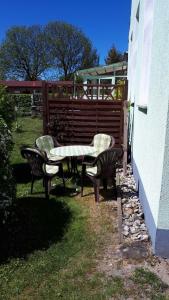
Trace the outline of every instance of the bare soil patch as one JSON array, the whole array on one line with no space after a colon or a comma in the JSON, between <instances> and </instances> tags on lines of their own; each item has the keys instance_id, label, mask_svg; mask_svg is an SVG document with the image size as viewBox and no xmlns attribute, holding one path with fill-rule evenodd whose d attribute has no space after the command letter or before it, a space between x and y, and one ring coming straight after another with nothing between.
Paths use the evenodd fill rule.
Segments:
<instances>
[{"instance_id":1,"label":"bare soil patch","mask_svg":"<svg viewBox=\"0 0 169 300\"><path fill-rule=\"evenodd\" d=\"M114 196L110 190L108 193L108 197L104 195L101 195L99 203L95 203L93 189L87 188L87 195L82 198L78 194L77 201L82 201L89 210L90 212L90 218L89 223L91 227L98 235L101 245L100 251L96 255L96 268L97 272L102 273L108 278L113 278L118 277L123 279L125 290L125 295L115 299L169 299L169 290L167 286L160 291L159 297L164 297L162 298L153 298L154 293L148 286L145 290L138 284L131 279L134 273L138 269L143 269L148 270L157 275L160 279L162 283L169 285L169 260L167 259L157 257L153 254L150 240L146 241L137 241L131 240L120 242L119 236L118 211L118 204Z\"/></svg>"}]
</instances>

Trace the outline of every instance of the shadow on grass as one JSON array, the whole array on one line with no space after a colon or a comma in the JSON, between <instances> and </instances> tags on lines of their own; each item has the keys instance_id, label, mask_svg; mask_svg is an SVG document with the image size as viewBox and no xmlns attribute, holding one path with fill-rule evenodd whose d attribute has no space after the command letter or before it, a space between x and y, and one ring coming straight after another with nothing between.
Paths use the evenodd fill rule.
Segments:
<instances>
[{"instance_id":1,"label":"shadow on grass","mask_svg":"<svg viewBox=\"0 0 169 300\"><path fill-rule=\"evenodd\" d=\"M113 187L108 187L107 190L105 190L101 187L100 186L99 192L100 198L102 202L117 201L117 193L114 189ZM94 187L90 192L86 192L84 188L84 190L82 199L85 199L85 196L91 196L95 197L94 192Z\"/></svg>"},{"instance_id":2,"label":"shadow on grass","mask_svg":"<svg viewBox=\"0 0 169 300\"><path fill-rule=\"evenodd\" d=\"M17 164L13 164L12 166L13 170L13 175L15 179L16 183L27 183L31 181L31 171L30 167L28 163L21 163Z\"/></svg>"},{"instance_id":3,"label":"shadow on grass","mask_svg":"<svg viewBox=\"0 0 169 300\"><path fill-rule=\"evenodd\" d=\"M63 236L71 219L71 211L65 203L51 199L47 201L42 197L26 197L24 198L19 198L13 208L7 222L0 229L1 242L0 245L0 263L4 262L13 257L24 258L35 250L43 250L48 248L51 244L60 240Z\"/></svg>"}]
</instances>

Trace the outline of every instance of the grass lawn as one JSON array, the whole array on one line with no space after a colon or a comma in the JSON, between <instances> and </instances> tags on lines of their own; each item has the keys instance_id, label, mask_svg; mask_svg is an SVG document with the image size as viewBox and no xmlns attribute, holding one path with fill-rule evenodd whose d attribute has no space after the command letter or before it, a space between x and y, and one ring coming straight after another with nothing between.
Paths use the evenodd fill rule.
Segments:
<instances>
[{"instance_id":1,"label":"grass lawn","mask_svg":"<svg viewBox=\"0 0 169 300\"><path fill-rule=\"evenodd\" d=\"M130 280L132 288L126 286L125 279L119 276L107 276L98 268L100 260L103 260L106 249L111 244L111 252L117 241L117 207L110 202L106 203L95 204L93 195L89 195L81 199L81 196L74 197L70 197L69 183L65 192L63 189L60 180L55 180L56 189L50 196L49 202L45 200L43 189L41 181L35 183L34 190L34 194L30 196L30 181L29 170L25 162L20 155L19 147L24 144L34 145L35 138L42 134L42 121L36 118L32 119L28 117L22 120L22 132L13 132L15 146L11 158L14 169L14 173L17 183L17 199L15 207L15 213L13 217L9 219L7 228L1 237L1 252L2 250L0 269L0 299L20 299L24 300L33 299L63 299L67 300L80 299L94 300L105 299L125 299L134 297L129 299L161 299L168 299L163 296L163 286L159 279L155 277L143 270L136 270ZM140 298L140 294L146 297ZM153 281L153 288L150 289ZM144 285L146 288L144 292Z\"/></svg>"}]
</instances>

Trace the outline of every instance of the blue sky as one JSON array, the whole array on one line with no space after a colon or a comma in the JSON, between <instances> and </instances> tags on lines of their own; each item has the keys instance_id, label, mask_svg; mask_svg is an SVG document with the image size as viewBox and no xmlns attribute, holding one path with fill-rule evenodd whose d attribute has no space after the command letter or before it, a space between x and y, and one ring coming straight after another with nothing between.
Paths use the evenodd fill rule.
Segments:
<instances>
[{"instance_id":1,"label":"blue sky","mask_svg":"<svg viewBox=\"0 0 169 300\"><path fill-rule=\"evenodd\" d=\"M80 28L92 42L94 46L97 49L100 56L100 64L104 64L104 59L106 56L108 51L113 44L122 52L127 50L128 44L128 34L130 18L130 12L131 0L107 0L103 1L95 0L87 0L83 1L77 0L64 0L60 1L56 0L31 0L27 1L21 0L8 0L6 1L2 1L0 9L0 42L5 38L5 33L11 26L18 25L46 24L50 21L61 20L72 24Z\"/></svg>"}]
</instances>

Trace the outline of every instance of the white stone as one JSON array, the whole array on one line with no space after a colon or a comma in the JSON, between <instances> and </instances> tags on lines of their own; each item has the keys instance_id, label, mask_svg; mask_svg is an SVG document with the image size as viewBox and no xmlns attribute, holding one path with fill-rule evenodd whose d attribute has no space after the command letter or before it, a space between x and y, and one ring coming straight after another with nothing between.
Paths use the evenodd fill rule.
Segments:
<instances>
[{"instance_id":1,"label":"white stone","mask_svg":"<svg viewBox=\"0 0 169 300\"><path fill-rule=\"evenodd\" d=\"M141 240L143 241L147 241L148 239L148 235L142 235Z\"/></svg>"},{"instance_id":2,"label":"white stone","mask_svg":"<svg viewBox=\"0 0 169 300\"><path fill-rule=\"evenodd\" d=\"M146 227L144 223L142 225L141 223L140 229L142 230L146 230Z\"/></svg>"},{"instance_id":3,"label":"white stone","mask_svg":"<svg viewBox=\"0 0 169 300\"><path fill-rule=\"evenodd\" d=\"M137 228L133 226L133 227L130 228L130 232L133 234L135 234L139 232L139 228Z\"/></svg>"},{"instance_id":4,"label":"white stone","mask_svg":"<svg viewBox=\"0 0 169 300\"><path fill-rule=\"evenodd\" d=\"M131 204L129 203L124 206L127 208L131 208Z\"/></svg>"},{"instance_id":5,"label":"white stone","mask_svg":"<svg viewBox=\"0 0 169 300\"><path fill-rule=\"evenodd\" d=\"M130 235L129 234L129 232L127 231L123 231L123 235L126 236Z\"/></svg>"},{"instance_id":6,"label":"white stone","mask_svg":"<svg viewBox=\"0 0 169 300\"><path fill-rule=\"evenodd\" d=\"M131 238L133 240L138 240L138 236L132 235Z\"/></svg>"},{"instance_id":7,"label":"white stone","mask_svg":"<svg viewBox=\"0 0 169 300\"><path fill-rule=\"evenodd\" d=\"M138 219L137 218L134 222L135 227L137 224L139 227L140 223L140 220Z\"/></svg>"},{"instance_id":8,"label":"white stone","mask_svg":"<svg viewBox=\"0 0 169 300\"><path fill-rule=\"evenodd\" d=\"M126 198L122 198L122 204L123 204L128 201Z\"/></svg>"},{"instance_id":9,"label":"white stone","mask_svg":"<svg viewBox=\"0 0 169 300\"><path fill-rule=\"evenodd\" d=\"M126 224L123 229L125 230L123 231L129 231L129 228Z\"/></svg>"}]
</instances>

